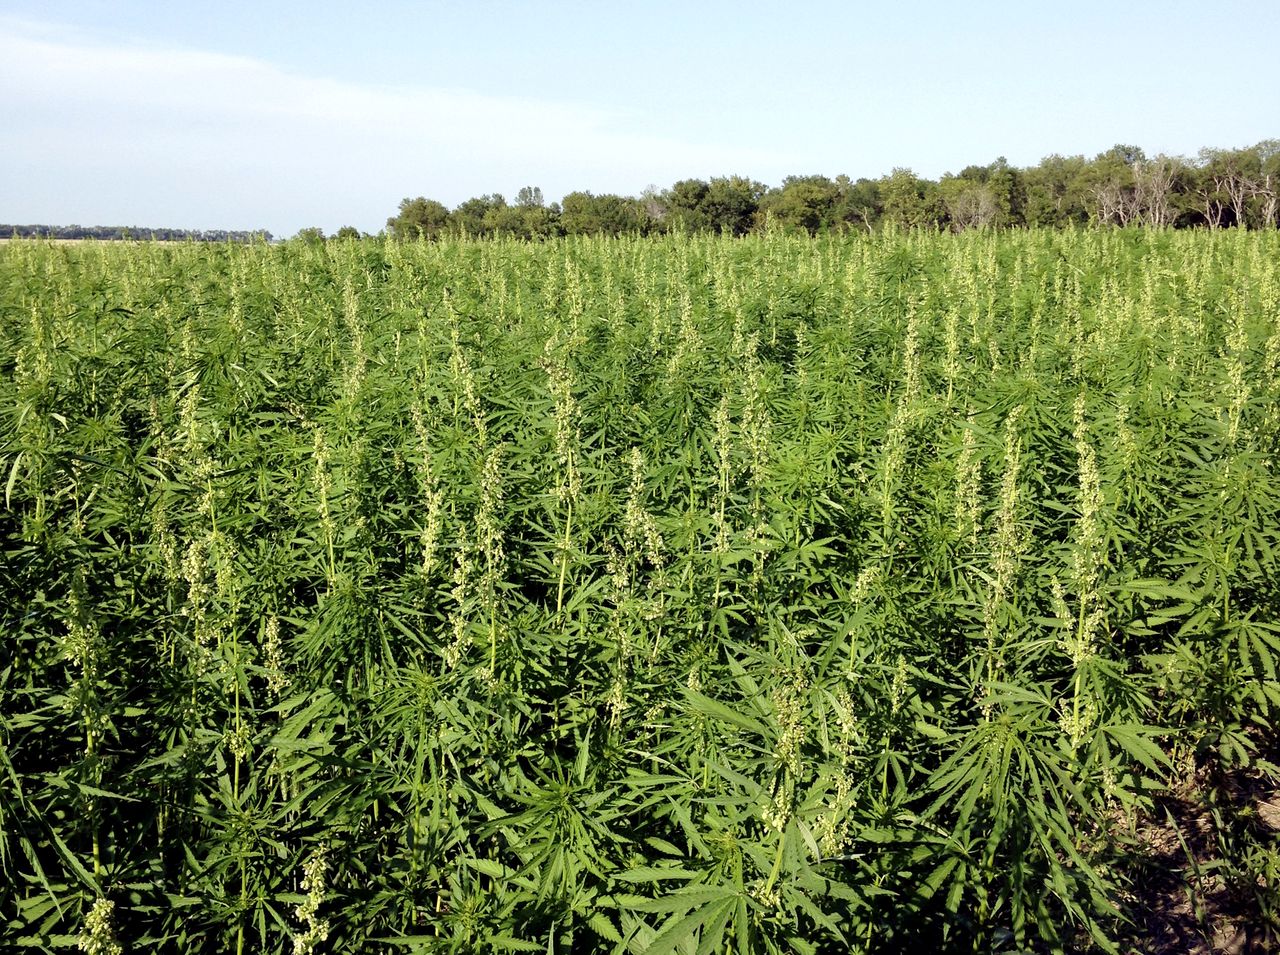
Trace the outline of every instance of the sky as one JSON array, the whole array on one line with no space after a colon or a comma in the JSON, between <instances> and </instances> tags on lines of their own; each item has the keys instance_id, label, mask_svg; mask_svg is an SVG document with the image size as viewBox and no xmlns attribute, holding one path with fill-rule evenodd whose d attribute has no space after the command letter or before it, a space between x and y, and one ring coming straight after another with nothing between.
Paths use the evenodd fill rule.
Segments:
<instances>
[{"instance_id":1,"label":"sky","mask_svg":"<svg viewBox=\"0 0 1280 955\"><path fill-rule=\"evenodd\" d=\"M1122 141L1155 153L1194 155L1202 146L1239 147L1280 135L1280 3L1275 0L1048 2L702 2L388 2L364 5L324 0L221 0L217 3L4 0L0 5L0 222L268 230L281 237L311 226L379 231L403 198L423 195L453 206L472 196L539 185L549 201L576 189L634 194L684 178L740 174L774 185L793 173L879 177L902 165L930 178L1002 156L1022 167L1053 153L1094 155Z\"/></svg>"}]
</instances>

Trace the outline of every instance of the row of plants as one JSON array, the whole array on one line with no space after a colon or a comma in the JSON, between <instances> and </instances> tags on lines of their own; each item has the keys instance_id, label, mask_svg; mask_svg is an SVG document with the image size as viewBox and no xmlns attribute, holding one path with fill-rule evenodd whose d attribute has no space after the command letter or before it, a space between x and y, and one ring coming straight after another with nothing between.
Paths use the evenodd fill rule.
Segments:
<instances>
[{"instance_id":1,"label":"row of plants","mask_svg":"<svg viewBox=\"0 0 1280 955\"><path fill-rule=\"evenodd\" d=\"M63 246L19 240L0 247L0 627L0 919L11 945L45 950L802 952L1118 950L1142 920L1144 839L1172 788L1213 807L1214 877L1250 907L1256 945L1277 943L1277 840L1251 806L1220 798L1243 779L1274 789L1280 487L1273 466L1280 426L1280 234L1115 231L809 238L778 236L255 246Z\"/></svg>"}]
</instances>

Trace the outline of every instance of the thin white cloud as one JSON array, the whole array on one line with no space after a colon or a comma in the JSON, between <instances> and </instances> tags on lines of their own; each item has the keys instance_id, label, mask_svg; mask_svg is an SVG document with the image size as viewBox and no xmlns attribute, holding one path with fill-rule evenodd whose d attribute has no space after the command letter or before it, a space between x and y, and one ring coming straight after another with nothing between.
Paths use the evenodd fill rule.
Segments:
<instances>
[{"instance_id":1,"label":"thin white cloud","mask_svg":"<svg viewBox=\"0 0 1280 955\"><path fill-rule=\"evenodd\" d=\"M0 17L0 116L7 129L0 163L0 220L266 228L286 234L312 222L329 228L349 222L371 230L378 227L404 195L428 194L452 204L474 194L539 183L551 197L574 188L635 192L648 182L785 165L784 155L754 147L735 149L629 132L638 117L572 104L454 89L365 85L292 72L258 59L207 51L172 49L85 35L71 28Z\"/></svg>"}]
</instances>

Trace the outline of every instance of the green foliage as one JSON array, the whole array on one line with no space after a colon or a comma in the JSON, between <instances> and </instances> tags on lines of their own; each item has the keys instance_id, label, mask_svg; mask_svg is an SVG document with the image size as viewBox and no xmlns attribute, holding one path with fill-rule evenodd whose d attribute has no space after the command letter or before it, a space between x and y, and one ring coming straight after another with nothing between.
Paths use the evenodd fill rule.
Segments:
<instances>
[{"instance_id":1,"label":"green foliage","mask_svg":"<svg viewBox=\"0 0 1280 955\"><path fill-rule=\"evenodd\" d=\"M761 209L783 226L813 234L832 223L834 211L839 197L839 188L835 182L821 175L787 177L780 188L766 195L761 205Z\"/></svg>"},{"instance_id":2,"label":"green foliage","mask_svg":"<svg viewBox=\"0 0 1280 955\"><path fill-rule=\"evenodd\" d=\"M703 207L712 226L721 234L738 235L746 234L754 225L761 200L767 190L764 184L741 176L713 177L709 182L706 195L703 201Z\"/></svg>"},{"instance_id":3,"label":"green foliage","mask_svg":"<svg viewBox=\"0 0 1280 955\"><path fill-rule=\"evenodd\" d=\"M621 236L642 233L648 226L648 219L640 203L635 199L609 194L595 195L588 191L571 193L565 196L561 204L560 217L560 227L567 235L600 235Z\"/></svg>"},{"instance_id":4,"label":"green foliage","mask_svg":"<svg viewBox=\"0 0 1280 955\"><path fill-rule=\"evenodd\" d=\"M1027 226L1060 227L1082 225L1089 221L1091 200L1085 189L1084 174L1088 164L1083 156L1065 157L1055 154L1043 159L1038 166L1026 170L1024 175L1027 191L1025 218Z\"/></svg>"},{"instance_id":5,"label":"green foliage","mask_svg":"<svg viewBox=\"0 0 1280 955\"><path fill-rule=\"evenodd\" d=\"M917 176L909 169L898 168L882 181L881 189L884 203L884 212L886 220L902 229L921 228L935 228L943 221L944 213L936 185Z\"/></svg>"},{"instance_id":6,"label":"green foliage","mask_svg":"<svg viewBox=\"0 0 1280 955\"><path fill-rule=\"evenodd\" d=\"M731 235L743 235L750 231L755 223L761 200L767 190L763 184L741 176L715 177L710 182L694 179L678 181L659 200L666 225L690 233L708 231Z\"/></svg>"},{"instance_id":7,"label":"green foliage","mask_svg":"<svg viewBox=\"0 0 1280 955\"><path fill-rule=\"evenodd\" d=\"M0 932L12 948L88 950L683 953L1117 950L1138 878L1135 842L1169 786L1201 785L1219 874L1275 929L1276 840L1227 796L1242 771L1274 788L1274 723L1280 703L1280 489L1272 467L1280 437L1280 243L1275 232L1067 231L860 234L636 237L648 221L635 201L582 193L565 198L564 229L624 233L619 239L107 246L13 242L0 247L0 627ZM895 183L792 181L792 198L826 195L828 226L881 203L907 223L927 194L905 173ZM440 235L447 222L423 200L403 206L395 236ZM514 206L486 199L481 229L507 235L491 215L552 213L524 191ZM694 208L758 188L709 184ZM1001 169L961 178L996 195Z\"/></svg>"},{"instance_id":8,"label":"green foliage","mask_svg":"<svg viewBox=\"0 0 1280 955\"><path fill-rule=\"evenodd\" d=\"M441 203L421 197L413 199L405 198L400 204L397 216L387 219L387 228L392 236L399 239L436 238L442 234L447 227L449 219L449 210Z\"/></svg>"},{"instance_id":9,"label":"green foliage","mask_svg":"<svg viewBox=\"0 0 1280 955\"><path fill-rule=\"evenodd\" d=\"M531 240L563 235L611 235L652 234L673 231L740 235L772 230L818 233L881 228L965 231L970 228L1040 226L1245 227L1264 230L1280 226L1280 140L1270 139L1242 149L1204 149L1195 161L1166 155L1148 159L1141 147L1119 144L1095 157L1050 155L1033 167L1014 168L1003 156L985 165L971 165L934 183L902 167L877 180L815 175L786 177L776 189L740 176L680 180L664 191L650 186L640 198L572 192L562 204L546 206L539 188L522 186L512 207L498 194L469 199L450 212L443 205L420 198L402 200L399 215L388 220L389 231L398 238L436 237L449 230L471 236L512 236ZM40 236L42 227L0 227L0 232Z\"/></svg>"},{"instance_id":10,"label":"green foliage","mask_svg":"<svg viewBox=\"0 0 1280 955\"><path fill-rule=\"evenodd\" d=\"M675 225L687 232L709 231L712 226L711 216L706 208L710 190L708 183L698 179L689 179L676 182L663 196L667 216L671 224Z\"/></svg>"}]
</instances>

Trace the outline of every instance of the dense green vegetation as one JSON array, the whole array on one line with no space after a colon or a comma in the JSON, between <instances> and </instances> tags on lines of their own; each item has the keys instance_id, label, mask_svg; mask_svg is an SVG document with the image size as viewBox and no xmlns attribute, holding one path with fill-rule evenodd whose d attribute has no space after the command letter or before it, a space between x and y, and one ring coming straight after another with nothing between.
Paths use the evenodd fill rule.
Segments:
<instances>
[{"instance_id":1,"label":"dense green vegetation","mask_svg":"<svg viewBox=\"0 0 1280 955\"><path fill-rule=\"evenodd\" d=\"M638 198L576 191L547 206L539 188L523 187L511 204L499 193L470 198L452 210L427 197L405 198L387 224L388 233L401 239L453 235L541 238L562 235L610 235L714 232L735 235L778 228L808 233L930 228L957 231L986 227L1066 227L1076 225L1273 228L1280 225L1280 140L1271 139L1239 149L1203 149L1195 159L1162 155L1148 157L1140 147L1120 144L1095 157L1051 155L1029 168L1013 167L1002 157L991 163L970 165L934 181L901 167L877 179L807 175L789 176L775 188L742 176L682 180L662 191L652 187ZM321 229L307 229L307 235L323 237Z\"/></svg>"},{"instance_id":2,"label":"dense green vegetation","mask_svg":"<svg viewBox=\"0 0 1280 955\"><path fill-rule=\"evenodd\" d=\"M0 932L8 945L93 951L828 952L1108 950L1151 917L1149 831L1172 822L1169 793L1204 807L1212 867L1185 856L1161 866L1194 901L1212 879L1249 911L1253 944L1276 944L1279 844L1239 786L1275 787L1280 526L1280 232L1098 231L905 233L868 237L753 236L201 246L14 243L0 246L0 627Z\"/></svg>"}]
</instances>

